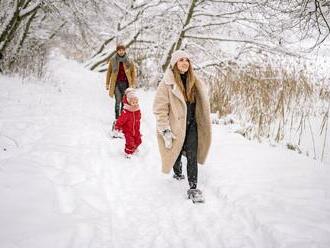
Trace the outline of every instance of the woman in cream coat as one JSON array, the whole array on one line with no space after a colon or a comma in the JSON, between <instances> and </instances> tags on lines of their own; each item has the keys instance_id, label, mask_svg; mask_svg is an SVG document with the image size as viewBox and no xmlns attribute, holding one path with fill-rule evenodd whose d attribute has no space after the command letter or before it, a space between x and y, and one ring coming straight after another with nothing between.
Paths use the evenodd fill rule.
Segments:
<instances>
[{"instance_id":1,"label":"woman in cream coat","mask_svg":"<svg viewBox=\"0 0 330 248\"><path fill-rule=\"evenodd\" d=\"M160 154L162 162L162 172L169 173L173 167L174 174L173 177L179 180L184 178L182 171L181 154L185 155L187 159L187 173L189 185L188 196L190 198L197 194L201 194L201 191L197 189L198 165L205 162L209 149L211 141L211 131L210 108L205 85L196 76L190 62L190 56L186 51L179 50L173 53L170 63L171 67L166 71L163 79L158 86L153 106L153 111L156 118L157 135Z\"/></svg>"}]
</instances>

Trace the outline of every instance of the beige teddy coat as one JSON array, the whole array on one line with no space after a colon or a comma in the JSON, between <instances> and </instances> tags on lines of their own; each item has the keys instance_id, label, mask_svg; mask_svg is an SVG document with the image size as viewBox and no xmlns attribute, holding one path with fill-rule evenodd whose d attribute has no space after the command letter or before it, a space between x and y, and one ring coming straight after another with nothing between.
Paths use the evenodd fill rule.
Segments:
<instances>
[{"instance_id":1,"label":"beige teddy coat","mask_svg":"<svg viewBox=\"0 0 330 248\"><path fill-rule=\"evenodd\" d=\"M175 82L174 75L171 69L168 69L165 74L157 89L153 105L153 111L156 118L157 137L162 163L162 172L169 173L173 167L176 160L184 144L186 129L186 122L187 108L184 96ZM196 110L195 114L196 118L198 133L198 143L197 162L200 164L204 164L208 153L211 142L211 131L210 104L206 92L206 88L202 81L196 78ZM176 138L173 141L173 145L171 149L166 149L161 133L164 129L170 129Z\"/></svg>"}]
</instances>

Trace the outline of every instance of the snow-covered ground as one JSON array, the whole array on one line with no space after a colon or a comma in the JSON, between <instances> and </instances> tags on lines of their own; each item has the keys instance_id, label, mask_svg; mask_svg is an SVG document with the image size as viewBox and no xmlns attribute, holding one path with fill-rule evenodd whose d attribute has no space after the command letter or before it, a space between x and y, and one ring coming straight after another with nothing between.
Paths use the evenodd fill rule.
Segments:
<instances>
[{"instance_id":1,"label":"snow-covered ground","mask_svg":"<svg viewBox=\"0 0 330 248\"><path fill-rule=\"evenodd\" d=\"M330 248L330 164L323 164L304 156L288 150L248 141L225 126L213 125L213 141L207 164L199 167L199 187L205 193L206 203L197 205L186 199L187 181L179 182L160 172L160 162L155 134L155 122L151 109L154 92L139 90L141 102L143 143L139 154L129 160L123 158L124 140L108 138L108 133L114 114L114 101L107 96L104 83L104 76L84 69L81 65L58 56L52 58L49 65L49 79L45 82L25 81L12 77L0 76L0 248L50 248L167 247L209 247L238 248L249 247Z\"/></svg>"}]
</instances>

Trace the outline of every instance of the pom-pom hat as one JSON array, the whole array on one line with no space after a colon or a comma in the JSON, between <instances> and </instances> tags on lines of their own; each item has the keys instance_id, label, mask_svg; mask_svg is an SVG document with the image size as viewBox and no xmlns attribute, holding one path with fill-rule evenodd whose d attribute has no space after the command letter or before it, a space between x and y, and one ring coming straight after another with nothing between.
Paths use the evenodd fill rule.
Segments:
<instances>
[{"instance_id":1,"label":"pom-pom hat","mask_svg":"<svg viewBox=\"0 0 330 248\"><path fill-rule=\"evenodd\" d=\"M125 92L126 95L128 99L131 99L136 98L137 100L138 96L137 98L136 92L134 88L127 88Z\"/></svg>"},{"instance_id":2,"label":"pom-pom hat","mask_svg":"<svg viewBox=\"0 0 330 248\"><path fill-rule=\"evenodd\" d=\"M182 50L178 50L176 51L172 54L170 62L171 68L175 68L174 67L177 62L178 61L183 58L187 58L190 62L191 60L191 55L187 52Z\"/></svg>"}]
</instances>

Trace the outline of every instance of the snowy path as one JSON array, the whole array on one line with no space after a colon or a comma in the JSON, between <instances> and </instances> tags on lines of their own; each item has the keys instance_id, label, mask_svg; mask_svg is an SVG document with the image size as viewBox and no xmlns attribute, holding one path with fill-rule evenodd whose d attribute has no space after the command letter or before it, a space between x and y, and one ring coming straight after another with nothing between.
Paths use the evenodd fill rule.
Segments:
<instances>
[{"instance_id":1,"label":"snowy path","mask_svg":"<svg viewBox=\"0 0 330 248\"><path fill-rule=\"evenodd\" d=\"M51 61L51 67L53 84L23 83L11 78L0 78L0 136L0 248L68 247L73 248L119 247L211 247L237 248L248 247L318 247L325 248L330 246L330 171L328 167L295 153L247 141L223 126L213 125L213 143L207 165L200 167L199 185L206 195L206 204L195 205L185 198L187 187L186 180L178 182L160 172L160 163L151 108L154 93L139 91L143 116L142 124L143 142L140 154L130 160L122 158L124 140L107 138L113 115L113 101L106 95L102 76L85 70L75 63L61 58Z\"/></svg>"}]
</instances>

